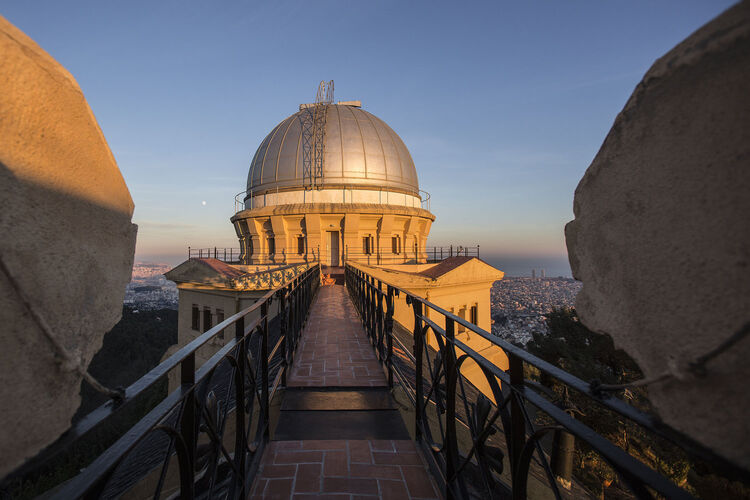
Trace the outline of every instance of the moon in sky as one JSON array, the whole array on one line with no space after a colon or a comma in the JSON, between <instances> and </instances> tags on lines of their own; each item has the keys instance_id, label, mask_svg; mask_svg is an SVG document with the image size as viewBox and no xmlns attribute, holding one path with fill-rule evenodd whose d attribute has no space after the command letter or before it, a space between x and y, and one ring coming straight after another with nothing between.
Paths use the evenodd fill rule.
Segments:
<instances>
[{"instance_id":1,"label":"moon in sky","mask_svg":"<svg viewBox=\"0 0 750 500\"><path fill-rule=\"evenodd\" d=\"M202 201L202 205L205 206L206 206L207 202L206 204L206 201Z\"/></svg>"}]
</instances>

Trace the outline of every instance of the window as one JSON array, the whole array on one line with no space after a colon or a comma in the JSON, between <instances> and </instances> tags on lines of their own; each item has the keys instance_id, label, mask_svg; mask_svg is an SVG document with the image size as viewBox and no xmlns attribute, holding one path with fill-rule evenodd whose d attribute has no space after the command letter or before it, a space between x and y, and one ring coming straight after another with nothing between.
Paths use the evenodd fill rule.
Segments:
<instances>
[{"instance_id":1,"label":"window","mask_svg":"<svg viewBox=\"0 0 750 500\"><path fill-rule=\"evenodd\" d=\"M298 236L297 241L297 250L299 255L301 255L305 253L305 237L303 236Z\"/></svg>"},{"instance_id":2,"label":"window","mask_svg":"<svg viewBox=\"0 0 750 500\"><path fill-rule=\"evenodd\" d=\"M400 254L401 252L401 243L400 236L397 235L392 237L392 253L395 254Z\"/></svg>"},{"instance_id":3,"label":"window","mask_svg":"<svg viewBox=\"0 0 750 500\"><path fill-rule=\"evenodd\" d=\"M466 307L464 306L459 308L457 316L465 320L466 318ZM463 325L459 324L457 324L457 333L463 333L466 329Z\"/></svg>"},{"instance_id":4,"label":"window","mask_svg":"<svg viewBox=\"0 0 750 500\"><path fill-rule=\"evenodd\" d=\"M200 310L198 306L193 304L192 309L192 329L195 330L199 330L200 328Z\"/></svg>"},{"instance_id":5,"label":"window","mask_svg":"<svg viewBox=\"0 0 750 500\"><path fill-rule=\"evenodd\" d=\"M203 312L203 331L204 333L212 328L212 321L211 312L210 308L206 307Z\"/></svg>"},{"instance_id":6,"label":"window","mask_svg":"<svg viewBox=\"0 0 750 500\"><path fill-rule=\"evenodd\" d=\"M476 325L478 325L478 307L477 305L473 305L470 309L470 322Z\"/></svg>"},{"instance_id":7,"label":"window","mask_svg":"<svg viewBox=\"0 0 750 500\"><path fill-rule=\"evenodd\" d=\"M363 253L367 255L369 255L373 253L373 237L370 235L368 235L363 237Z\"/></svg>"},{"instance_id":8,"label":"window","mask_svg":"<svg viewBox=\"0 0 750 500\"><path fill-rule=\"evenodd\" d=\"M275 254L275 241L274 237L269 237L268 240L268 254L271 255Z\"/></svg>"},{"instance_id":9,"label":"window","mask_svg":"<svg viewBox=\"0 0 750 500\"><path fill-rule=\"evenodd\" d=\"M216 318L217 324L223 322L225 318L223 309L217 309L216 312ZM223 339L224 339L224 330L223 330L218 334L218 338Z\"/></svg>"}]
</instances>

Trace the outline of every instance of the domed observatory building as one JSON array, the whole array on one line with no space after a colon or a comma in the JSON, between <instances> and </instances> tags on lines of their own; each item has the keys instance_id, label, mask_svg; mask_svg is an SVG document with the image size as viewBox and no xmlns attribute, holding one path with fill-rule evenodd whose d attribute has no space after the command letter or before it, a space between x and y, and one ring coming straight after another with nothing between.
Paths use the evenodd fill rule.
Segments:
<instances>
[{"instance_id":1,"label":"domed observatory building","mask_svg":"<svg viewBox=\"0 0 750 500\"><path fill-rule=\"evenodd\" d=\"M262 141L252 160L247 180L247 189L235 199L242 209L231 218L241 244L241 262L245 264L287 264L320 260L323 265L340 266L347 260L377 265L426 262L425 246L431 225L435 218L429 211L429 195L419 189L417 172L411 156L403 141L384 121L362 109L359 101L300 105L299 111L283 120Z\"/></svg>"},{"instance_id":2,"label":"domed observatory building","mask_svg":"<svg viewBox=\"0 0 750 500\"><path fill-rule=\"evenodd\" d=\"M504 274L473 255L453 255L453 247L439 254L425 245L435 216L429 211L429 195L420 189L415 163L403 141L384 121L362 109L360 101L333 103L330 94L324 98L322 82L315 103L300 105L299 110L276 125L260 144L250 164L246 190L235 197L235 212L231 219L240 243L239 260L235 250L189 251L189 259L167 273L165 277L177 283L179 294L178 343L169 354L233 314L249 306L268 291L320 262L325 267L340 268L349 263L388 283L402 287L487 330L491 330L490 285ZM459 329L455 334L478 352L504 366L504 354L491 352L490 342ZM394 319L409 331L413 326L413 315L404 303L396 309ZM200 353L206 359L223 345L222 335ZM341 275L341 270L331 269L331 274Z\"/></svg>"}]
</instances>

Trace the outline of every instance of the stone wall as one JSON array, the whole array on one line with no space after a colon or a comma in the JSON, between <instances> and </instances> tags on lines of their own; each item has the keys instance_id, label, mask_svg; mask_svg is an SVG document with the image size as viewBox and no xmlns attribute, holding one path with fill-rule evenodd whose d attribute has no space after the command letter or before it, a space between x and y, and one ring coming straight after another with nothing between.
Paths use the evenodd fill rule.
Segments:
<instances>
[{"instance_id":1,"label":"stone wall","mask_svg":"<svg viewBox=\"0 0 750 500\"><path fill-rule=\"evenodd\" d=\"M576 190L574 206L575 218L565 229L573 275L584 283L575 305L582 320L592 330L611 334L617 346L628 352L641 366L647 378L666 378L649 386L649 394L662 420L746 468L750 467L750 391L746 390L750 374L750 335L706 364L706 376L700 376L690 363L721 345L750 322L750 1L736 5L703 27L653 64L619 115L601 148Z\"/></svg>"},{"instance_id":2,"label":"stone wall","mask_svg":"<svg viewBox=\"0 0 750 500\"><path fill-rule=\"evenodd\" d=\"M3 410L0 414L0 478L52 442L70 426L71 418L80 404L81 375L74 368L78 361L84 368L100 348L103 335L120 320L125 286L130 279L137 228L130 222L134 205L113 157L82 92L71 75L28 37L0 16L0 235L0 256L4 270L0 275L0 398ZM77 362L68 363L40 327L40 319Z\"/></svg>"}]
</instances>

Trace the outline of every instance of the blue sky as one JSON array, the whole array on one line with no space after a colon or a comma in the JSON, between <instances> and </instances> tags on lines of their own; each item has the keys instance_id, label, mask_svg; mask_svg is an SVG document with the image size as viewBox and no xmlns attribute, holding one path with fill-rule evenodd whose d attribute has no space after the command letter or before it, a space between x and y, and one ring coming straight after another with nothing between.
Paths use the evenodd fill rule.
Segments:
<instances>
[{"instance_id":1,"label":"blue sky","mask_svg":"<svg viewBox=\"0 0 750 500\"><path fill-rule=\"evenodd\" d=\"M262 138L301 103L313 100L318 81L334 79L337 100L360 99L366 109L386 121L403 138L417 165L421 187L432 194L431 209L437 217L428 244L481 244L483 257L516 275L529 266L549 267L551 274L566 274L563 225L572 218L573 191L636 84L652 63L684 38L734 3L730 1L575 1L483 2L351 1L197 2L183 1L78 2L4 0L0 13L27 34L74 74L96 116L136 203L134 222L140 225L136 259L180 262L188 247L237 246L229 218L234 210L233 196L244 189L249 162Z\"/></svg>"}]
</instances>

